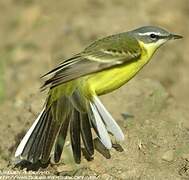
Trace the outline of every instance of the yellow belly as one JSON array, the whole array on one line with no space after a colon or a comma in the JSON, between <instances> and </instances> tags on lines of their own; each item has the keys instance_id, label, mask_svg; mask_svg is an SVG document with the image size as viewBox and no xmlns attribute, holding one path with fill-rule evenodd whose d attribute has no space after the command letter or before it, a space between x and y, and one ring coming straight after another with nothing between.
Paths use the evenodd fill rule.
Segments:
<instances>
[{"instance_id":1,"label":"yellow belly","mask_svg":"<svg viewBox=\"0 0 189 180\"><path fill-rule=\"evenodd\" d=\"M120 87L130 80L149 60L150 58L147 56L142 56L140 60L124 65L106 70L92 75L88 76L87 80L88 84L92 90L93 91L98 95L100 95L108 93Z\"/></svg>"}]
</instances>

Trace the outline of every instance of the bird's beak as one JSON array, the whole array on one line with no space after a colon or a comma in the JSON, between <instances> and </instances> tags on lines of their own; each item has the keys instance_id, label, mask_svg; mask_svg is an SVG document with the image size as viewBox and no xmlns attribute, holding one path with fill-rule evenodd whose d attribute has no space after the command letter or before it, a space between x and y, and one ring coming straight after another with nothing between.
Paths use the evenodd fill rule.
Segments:
<instances>
[{"instance_id":1,"label":"bird's beak","mask_svg":"<svg viewBox=\"0 0 189 180\"><path fill-rule=\"evenodd\" d=\"M169 39L173 40L178 39L184 38L183 37L183 36L175 34L170 34Z\"/></svg>"}]
</instances>

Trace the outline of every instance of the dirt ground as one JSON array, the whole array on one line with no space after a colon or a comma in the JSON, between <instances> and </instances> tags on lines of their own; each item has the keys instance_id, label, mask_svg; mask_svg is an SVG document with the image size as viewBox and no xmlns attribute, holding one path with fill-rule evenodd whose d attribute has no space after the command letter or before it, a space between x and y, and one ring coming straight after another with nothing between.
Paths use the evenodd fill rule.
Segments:
<instances>
[{"instance_id":1,"label":"dirt ground","mask_svg":"<svg viewBox=\"0 0 189 180\"><path fill-rule=\"evenodd\" d=\"M56 65L61 60L79 52L92 41L103 36L125 31L144 25L157 25L184 36L183 40L168 43L155 54L152 61L133 79L125 86L110 94L103 96L102 100L119 124L125 134L125 141L121 144L124 149L123 153L111 149L111 159L107 159L97 152L93 161L88 162L83 159L81 165L65 164L67 157L63 157L59 164L48 166L44 173L61 177L68 175L75 175L79 177L91 175L91 178L108 179L155 179L159 180L170 179L189 179L189 93L189 62L188 58L189 46L189 0L183 0L140 0L107 0L64 0L60 1L46 0L0 0L0 82L0 125L0 179L4 172L9 174L14 171L19 180L19 173L25 172L25 170L13 170L10 164L13 159L16 145L30 126L42 107L46 94L39 91L42 81L39 77ZM133 118L124 118L123 113L133 114ZM33 173L32 177L38 175Z\"/></svg>"}]
</instances>

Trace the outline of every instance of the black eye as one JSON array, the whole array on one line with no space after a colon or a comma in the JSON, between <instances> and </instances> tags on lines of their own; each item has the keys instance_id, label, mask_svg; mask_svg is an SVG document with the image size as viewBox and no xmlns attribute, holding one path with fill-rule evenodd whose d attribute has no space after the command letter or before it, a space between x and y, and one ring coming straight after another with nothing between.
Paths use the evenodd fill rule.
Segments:
<instances>
[{"instance_id":1,"label":"black eye","mask_svg":"<svg viewBox=\"0 0 189 180\"><path fill-rule=\"evenodd\" d=\"M153 39L158 39L158 35L152 33L151 35L150 33L150 37Z\"/></svg>"}]
</instances>

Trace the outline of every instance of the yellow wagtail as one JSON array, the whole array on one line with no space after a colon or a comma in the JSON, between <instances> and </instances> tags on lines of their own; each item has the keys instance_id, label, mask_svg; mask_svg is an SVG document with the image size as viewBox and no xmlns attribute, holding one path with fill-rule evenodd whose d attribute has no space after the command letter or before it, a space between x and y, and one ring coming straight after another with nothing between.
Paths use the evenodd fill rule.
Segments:
<instances>
[{"instance_id":1,"label":"yellow wagtail","mask_svg":"<svg viewBox=\"0 0 189 180\"><path fill-rule=\"evenodd\" d=\"M47 163L51 157L52 152L55 163L59 161L61 156L67 133L69 127L72 148L74 159L76 163L80 163L81 157L81 140L88 156L92 157L94 153L94 143L93 145L94 133L90 132L93 129L103 146L107 149L111 149L112 143L109 134L113 135L118 142L124 140L124 134L116 122L100 101L98 96L108 93L120 87L127 82L149 61L156 50L163 44L169 40L182 38L182 36L173 34L163 29L152 26L146 26L134 30L106 37L94 42L81 52L71 58L64 61L51 71L44 75L50 78L44 82L43 88L49 87L49 94L43 109L37 118L20 143L14 156L21 161L24 160L34 163L39 162L43 164Z\"/></svg>"}]
</instances>

